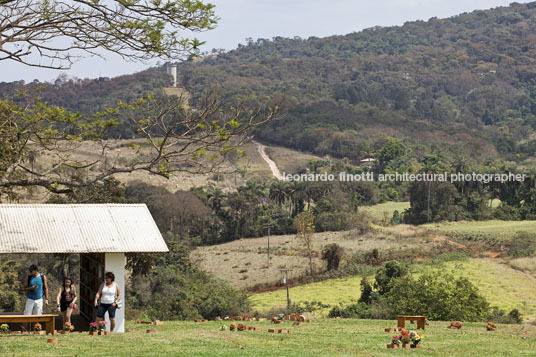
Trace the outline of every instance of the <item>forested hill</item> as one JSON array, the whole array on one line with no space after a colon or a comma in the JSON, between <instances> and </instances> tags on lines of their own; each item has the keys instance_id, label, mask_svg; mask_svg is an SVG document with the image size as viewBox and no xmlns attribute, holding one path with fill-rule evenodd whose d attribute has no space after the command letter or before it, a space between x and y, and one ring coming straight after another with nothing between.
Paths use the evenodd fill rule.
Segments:
<instances>
[{"instance_id":1,"label":"forested hill","mask_svg":"<svg viewBox=\"0 0 536 357\"><path fill-rule=\"evenodd\" d=\"M214 80L225 83L226 90L237 94L251 87L256 94L275 96L285 95L293 104L286 120L275 123L258 135L265 141L312 151L318 154L331 154L353 158L367 156L371 144L373 152L376 141L385 136L400 136L423 143L450 145L452 149L461 148L474 155L493 154L493 147L502 154L533 153L536 148L530 137L536 125L536 2L464 14L447 19L409 22L400 27L374 28L346 35L324 38L294 39L280 38L252 41L227 54L205 59L201 64L187 64L181 68L184 85L198 89Z\"/></svg>"},{"instance_id":2,"label":"forested hill","mask_svg":"<svg viewBox=\"0 0 536 357\"><path fill-rule=\"evenodd\" d=\"M536 2L462 14L446 19L410 22L398 27L377 27L346 35L323 38L280 38L251 40L231 52L208 55L200 61L189 61L179 65L180 83L195 95L218 83L227 99L247 95L259 98L286 98L287 118L273 123L256 134L260 140L316 153L359 159L370 155L390 136L402 137L416 154L432 150L443 152L446 157L464 152L477 158L500 155L508 159L522 160L536 153ZM107 102L123 98L130 88L153 89L168 83L163 67L139 74L120 77L122 85L117 85L117 79L100 82L100 91L90 91L91 85L64 81L47 87L54 88L54 96L44 95L51 102L57 101L71 109L87 110L87 103ZM16 85L0 83L0 94L4 94ZM64 101L67 95L76 100ZM84 108L77 103L86 103Z\"/></svg>"}]
</instances>

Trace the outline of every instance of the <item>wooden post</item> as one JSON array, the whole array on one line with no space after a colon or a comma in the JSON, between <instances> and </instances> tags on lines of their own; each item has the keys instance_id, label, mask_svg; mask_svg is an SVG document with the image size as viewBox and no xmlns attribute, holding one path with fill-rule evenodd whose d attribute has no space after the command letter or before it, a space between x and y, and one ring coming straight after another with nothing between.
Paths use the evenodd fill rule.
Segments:
<instances>
[{"instance_id":1,"label":"wooden post","mask_svg":"<svg viewBox=\"0 0 536 357\"><path fill-rule=\"evenodd\" d=\"M281 272L285 273L286 293L287 291L287 311L290 307L290 300L289 293L288 276L288 272L292 271L292 269L281 269Z\"/></svg>"},{"instance_id":2,"label":"wooden post","mask_svg":"<svg viewBox=\"0 0 536 357\"><path fill-rule=\"evenodd\" d=\"M270 264L270 233L271 227L274 225L271 223L267 223L263 225L265 226L263 227L267 228L268 232L267 245L267 261L268 267Z\"/></svg>"},{"instance_id":3,"label":"wooden post","mask_svg":"<svg viewBox=\"0 0 536 357\"><path fill-rule=\"evenodd\" d=\"M405 317L403 316L398 316L397 327L401 328L405 328Z\"/></svg>"},{"instance_id":4,"label":"wooden post","mask_svg":"<svg viewBox=\"0 0 536 357\"><path fill-rule=\"evenodd\" d=\"M270 227L268 227L268 231L267 246L267 264L270 265Z\"/></svg>"},{"instance_id":5,"label":"wooden post","mask_svg":"<svg viewBox=\"0 0 536 357\"><path fill-rule=\"evenodd\" d=\"M424 329L425 329L426 321L427 318L426 317L422 317L417 320L417 328Z\"/></svg>"},{"instance_id":6,"label":"wooden post","mask_svg":"<svg viewBox=\"0 0 536 357\"><path fill-rule=\"evenodd\" d=\"M55 335L56 333L56 321L55 317L51 317L50 319L50 323L47 323L47 336L50 332L50 334ZM50 328L48 327L50 324Z\"/></svg>"}]
</instances>

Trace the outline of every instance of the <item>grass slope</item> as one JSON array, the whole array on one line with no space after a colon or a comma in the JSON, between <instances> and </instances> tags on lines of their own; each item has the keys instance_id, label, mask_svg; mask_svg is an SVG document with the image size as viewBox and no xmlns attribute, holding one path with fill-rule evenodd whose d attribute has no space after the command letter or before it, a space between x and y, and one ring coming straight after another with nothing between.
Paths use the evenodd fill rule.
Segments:
<instances>
[{"instance_id":1,"label":"grass slope","mask_svg":"<svg viewBox=\"0 0 536 357\"><path fill-rule=\"evenodd\" d=\"M384 356L401 355L444 356L451 355L472 356L534 356L536 347L536 326L499 325L496 332L486 332L483 323L464 323L463 330L450 330L446 328L447 322L433 322L424 332L421 349L417 350L387 350L386 345L394 334L382 332L385 327L392 327L396 325L396 321L342 319L344 320L314 320L310 323L295 328L287 321L283 328L291 329L294 333L285 335L268 333L267 329L275 326L267 322L249 322L245 325L262 327L263 331L218 331L222 324L227 326L231 323L213 322L204 323L182 322L165 322L165 325L156 327L157 332L153 334L146 334L147 326L127 323L127 333L108 336L90 336L86 334L58 335L58 345L47 344L45 336L0 336L0 354L22 356L238 356Z\"/></svg>"},{"instance_id":2,"label":"grass slope","mask_svg":"<svg viewBox=\"0 0 536 357\"><path fill-rule=\"evenodd\" d=\"M274 178L268 165L258 152L256 143L250 142L239 148L246 153L246 156L238 160L237 165L240 169L245 170L245 178L267 183L271 182ZM309 160L321 160L321 157L281 147L270 146L266 146L265 153L274 161L281 172L291 173L295 173L306 167Z\"/></svg>"},{"instance_id":3,"label":"grass slope","mask_svg":"<svg viewBox=\"0 0 536 357\"><path fill-rule=\"evenodd\" d=\"M283 235L270 237L271 257L271 265L267 265L267 237L244 239L218 245L202 247L197 247L191 254L192 259L196 264L216 277L227 280L237 287L247 287L262 283L270 283L281 279L280 268L294 269L293 276L304 274L308 268L308 261L307 254L304 244L293 235ZM325 245L332 243L336 243L344 248L348 254L359 251L367 251L377 248L381 250L390 249L407 249L416 248L424 250L437 245L441 241L417 235L421 232L427 233L423 230L418 230L411 226L401 225L400 226L383 228L378 232L373 232L361 235L351 231L341 232L330 232L314 233L313 240L314 266L320 270L324 270L325 263L320 259L322 250Z\"/></svg>"},{"instance_id":4,"label":"grass slope","mask_svg":"<svg viewBox=\"0 0 536 357\"><path fill-rule=\"evenodd\" d=\"M435 232L453 234L463 236L479 237L494 240L510 240L515 234L515 232L522 231L536 233L536 221L510 221L491 220L487 221L472 221L450 222L446 222L423 225L421 226Z\"/></svg>"},{"instance_id":5,"label":"grass slope","mask_svg":"<svg viewBox=\"0 0 536 357\"><path fill-rule=\"evenodd\" d=\"M347 305L356 301L361 296L360 285L361 277L354 276L348 278L334 279L293 287L289 289L289 293L291 301L297 303L307 301L319 301L327 305L334 306L340 304ZM287 305L286 294L286 289L252 295L251 299L253 307L260 311L267 311L274 307L283 307ZM329 307L320 312L321 315L326 315L329 310ZM292 285L292 278L289 278L289 284Z\"/></svg>"},{"instance_id":6,"label":"grass slope","mask_svg":"<svg viewBox=\"0 0 536 357\"><path fill-rule=\"evenodd\" d=\"M446 262L442 268L456 276L462 276L467 278L477 286L492 306L497 306L508 312L514 308L518 308L526 319L536 319L536 279L528 274L512 268L499 259L478 258L461 261ZM427 266L421 270L428 270L434 268ZM420 266L414 266L414 270L420 270Z\"/></svg>"},{"instance_id":7,"label":"grass slope","mask_svg":"<svg viewBox=\"0 0 536 357\"><path fill-rule=\"evenodd\" d=\"M436 269L444 270L456 276L461 276L465 277L475 284L492 305L508 311L514 308L518 308L526 320L536 320L536 279L525 273L514 269L503 263L500 259L482 258L472 258L465 260L445 262L438 267L438 264L416 264L411 267L412 271L417 274ZM360 285L361 277L356 276L348 278L331 280L290 288L290 299L295 302L316 300L328 305L347 304L357 301L360 295ZM267 311L273 306L286 306L286 290L279 290L252 295L253 307L260 311ZM320 313L325 314L328 308Z\"/></svg>"},{"instance_id":8,"label":"grass slope","mask_svg":"<svg viewBox=\"0 0 536 357\"><path fill-rule=\"evenodd\" d=\"M367 213L373 218L377 220L382 220L386 217L389 222L392 217L395 210L401 213L406 209L410 207L410 202L385 202L377 205L361 207L360 210Z\"/></svg>"}]
</instances>

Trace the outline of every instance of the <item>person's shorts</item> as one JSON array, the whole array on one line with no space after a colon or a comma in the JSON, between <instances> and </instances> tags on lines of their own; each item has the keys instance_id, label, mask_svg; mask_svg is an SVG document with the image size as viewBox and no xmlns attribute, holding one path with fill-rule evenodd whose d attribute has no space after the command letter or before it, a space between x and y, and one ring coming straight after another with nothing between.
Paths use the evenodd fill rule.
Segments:
<instances>
[{"instance_id":1,"label":"person's shorts","mask_svg":"<svg viewBox=\"0 0 536 357\"><path fill-rule=\"evenodd\" d=\"M66 302L60 301L60 311L62 312L66 311L69 306L72 303L70 302Z\"/></svg>"},{"instance_id":2,"label":"person's shorts","mask_svg":"<svg viewBox=\"0 0 536 357\"><path fill-rule=\"evenodd\" d=\"M42 298L37 300L30 299L28 298L26 302L25 310L24 311L24 315L42 315L43 307L43 300Z\"/></svg>"},{"instance_id":3,"label":"person's shorts","mask_svg":"<svg viewBox=\"0 0 536 357\"><path fill-rule=\"evenodd\" d=\"M115 318L115 314L117 307L112 307L113 304L106 304L100 303L98 308L97 317L102 318L104 318L105 313L108 312L109 316L109 318Z\"/></svg>"}]
</instances>

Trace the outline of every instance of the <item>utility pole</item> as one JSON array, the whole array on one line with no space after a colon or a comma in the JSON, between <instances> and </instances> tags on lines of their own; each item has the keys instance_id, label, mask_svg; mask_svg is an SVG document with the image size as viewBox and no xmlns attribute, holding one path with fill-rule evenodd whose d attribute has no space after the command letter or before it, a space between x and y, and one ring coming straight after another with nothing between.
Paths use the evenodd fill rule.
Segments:
<instances>
[{"instance_id":1,"label":"utility pole","mask_svg":"<svg viewBox=\"0 0 536 357\"><path fill-rule=\"evenodd\" d=\"M264 223L264 228L267 228L268 232L267 243L267 264L270 265L270 233L271 227L274 225L271 223L266 223L265 225Z\"/></svg>"},{"instance_id":2,"label":"utility pole","mask_svg":"<svg viewBox=\"0 0 536 357\"><path fill-rule=\"evenodd\" d=\"M293 270L291 269L280 269L281 272L285 274L285 278L284 276L283 281L286 285L287 299L287 311L290 307L290 302L289 291L288 276L288 272L290 272Z\"/></svg>"}]
</instances>

